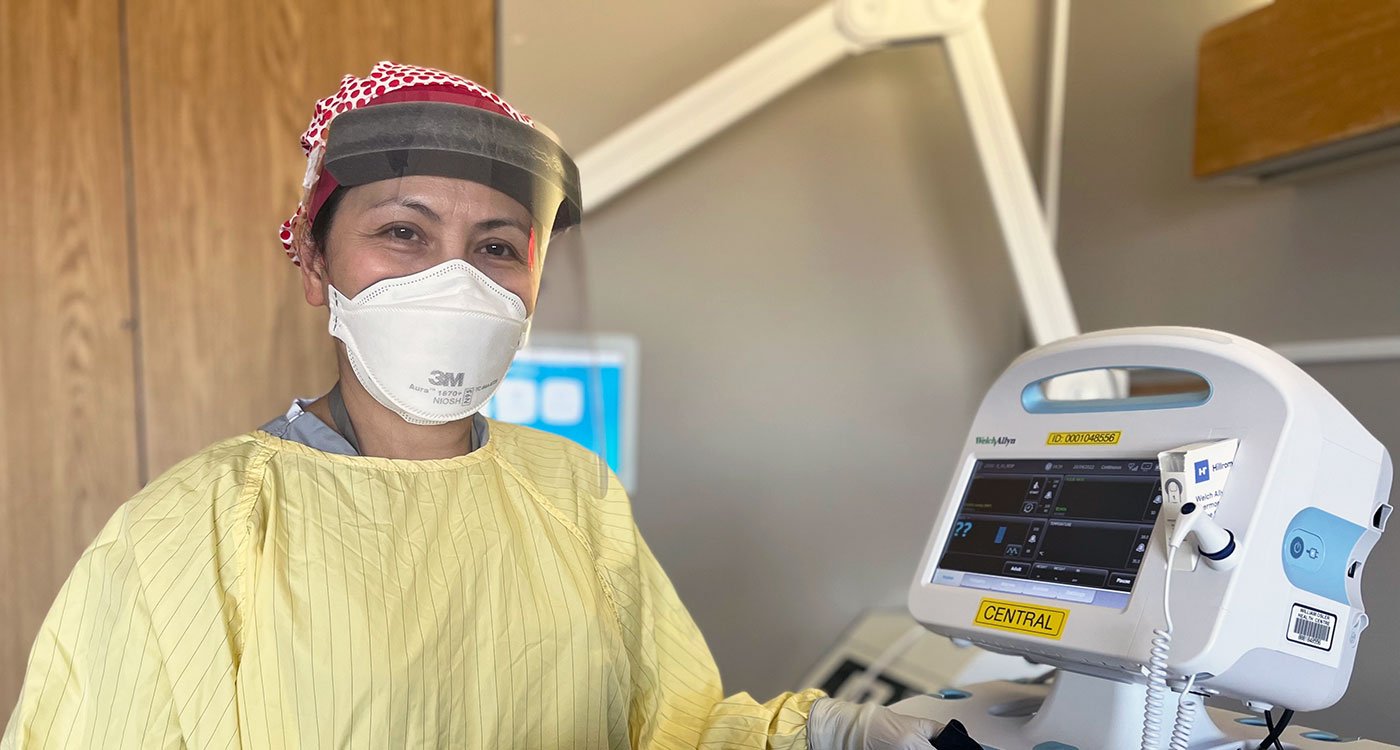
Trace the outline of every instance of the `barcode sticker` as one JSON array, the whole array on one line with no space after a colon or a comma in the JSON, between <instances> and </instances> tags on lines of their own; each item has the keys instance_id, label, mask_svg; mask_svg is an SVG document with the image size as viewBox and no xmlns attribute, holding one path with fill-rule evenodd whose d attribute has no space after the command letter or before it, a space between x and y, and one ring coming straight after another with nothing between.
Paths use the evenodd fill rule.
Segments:
<instances>
[{"instance_id":1,"label":"barcode sticker","mask_svg":"<svg viewBox=\"0 0 1400 750\"><path fill-rule=\"evenodd\" d=\"M1324 650L1331 650L1337 617L1333 614L1294 603L1291 613L1287 639L1294 642Z\"/></svg>"}]
</instances>

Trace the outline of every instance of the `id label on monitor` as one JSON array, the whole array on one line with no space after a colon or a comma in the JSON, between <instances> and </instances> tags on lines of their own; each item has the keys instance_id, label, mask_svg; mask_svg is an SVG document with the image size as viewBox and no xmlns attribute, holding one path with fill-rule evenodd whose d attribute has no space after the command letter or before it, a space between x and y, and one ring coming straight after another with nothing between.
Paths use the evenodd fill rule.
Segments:
<instances>
[{"instance_id":1,"label":"id label on monitor","mask_svg":"<svg viewBox=\"0 0 1400 750\"><path fill-rule=\"evenodd\" d=\"M1061 639L1070 610L988 598L983 598L979 604L974 625L1057 640Z\"/></svg>"},{"instance_id":2,"label":"id label on monitor","mask_svg":"<svg viewBox=\"0 0 1400 750\"><path fill-rule=\"evenodd\" d=\"M1122 431L1081 431L1079 432L1050 432L1047 437L1046 446L1089 446L1116 445L1121 441Z\"/></svg>"}]
</instances>

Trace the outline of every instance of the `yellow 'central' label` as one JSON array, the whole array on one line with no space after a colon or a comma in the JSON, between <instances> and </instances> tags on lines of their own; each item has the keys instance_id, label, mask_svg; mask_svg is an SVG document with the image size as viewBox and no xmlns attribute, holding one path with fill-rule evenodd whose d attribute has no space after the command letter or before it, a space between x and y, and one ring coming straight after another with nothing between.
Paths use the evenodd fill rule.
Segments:
<instances>
[{"instance_id":1,"label":"yellow 'central' label","mask_svg":"<svg viewBox=\"0 0 1400 750\"><path fill-rule=\"evenodd\" d=\"M979 604L974 624L980 626L1058 640L1060 639L1070 610L985 598Z\"/></svg>"},{"instance_id":2,"label":"yellow 'central' label","mask_svg":"<svg viewBox=\"0 0 1400 750\"><path fill-rule=\"evenodd\" d=\"M1118 445L1122 435L1122 431L1082 431L1080 432L1052 432L1048 435L1046 445L1057 446L1081 446Z\"/></svg>"}]
</instances>

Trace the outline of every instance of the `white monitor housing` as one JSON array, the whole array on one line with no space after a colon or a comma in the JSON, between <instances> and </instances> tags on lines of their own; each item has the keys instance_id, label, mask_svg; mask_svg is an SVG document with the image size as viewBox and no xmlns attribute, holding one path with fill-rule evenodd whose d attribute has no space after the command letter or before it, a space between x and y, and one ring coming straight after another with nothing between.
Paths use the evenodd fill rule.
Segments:
<instances>
[{"instance_id":1,"label":"white monitor housing","mask_svg":"<svg viewBox=\"0 0 1400 750\"><path fill-rule=\"evenodd\" d=\"M1339 700L1348 685L1360 635L1368 625L1360 590L1367 555L1380 536L1390 509L1391 461L1385 448L1315 380L1276 353L1243 338L1201 329L1137 328L1088 334L1041 347L1018 357L992 386L981 405L909 593L911 614L934 632L1071 671L1121 682L1143 682L1155 628L1161 627L1166 563L1165 534L1155 520L1161 503L1156 461L1159 451L1211 439L1238 439L1238 449L1216 520L1236 535L1238 564L1228 571L1202 565L1174 572L1170 589L1175 631L1169 666L1173 675L1198 674L1198 690L1300 710L1319 710ZM1200 377L1206 387L1192 392L1089 401L1057 401L1047 397L1047 379L1100 368L1124 368L1129 373L1175 371Z\"/></svg>"}]
</instances>

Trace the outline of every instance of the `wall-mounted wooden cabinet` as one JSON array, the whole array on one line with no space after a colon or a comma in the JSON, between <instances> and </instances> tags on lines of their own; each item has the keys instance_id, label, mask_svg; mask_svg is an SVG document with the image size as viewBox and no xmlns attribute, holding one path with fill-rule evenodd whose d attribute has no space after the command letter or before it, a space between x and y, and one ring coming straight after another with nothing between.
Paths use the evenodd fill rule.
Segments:
<instances>
[{"instance_id":1,"label":"wall-mounted wooden cabinet","mask_svg":"<svg viewBox=\"0 0 1400 750\"><path fill-rule=\"evenodd\" d=\"M1198 177L1276 178L1311 170L1400 154L1400 0L1280 0L1208 31L1202 39L1199 56L1194 171Z\"/></svg>"}]
</instances>

